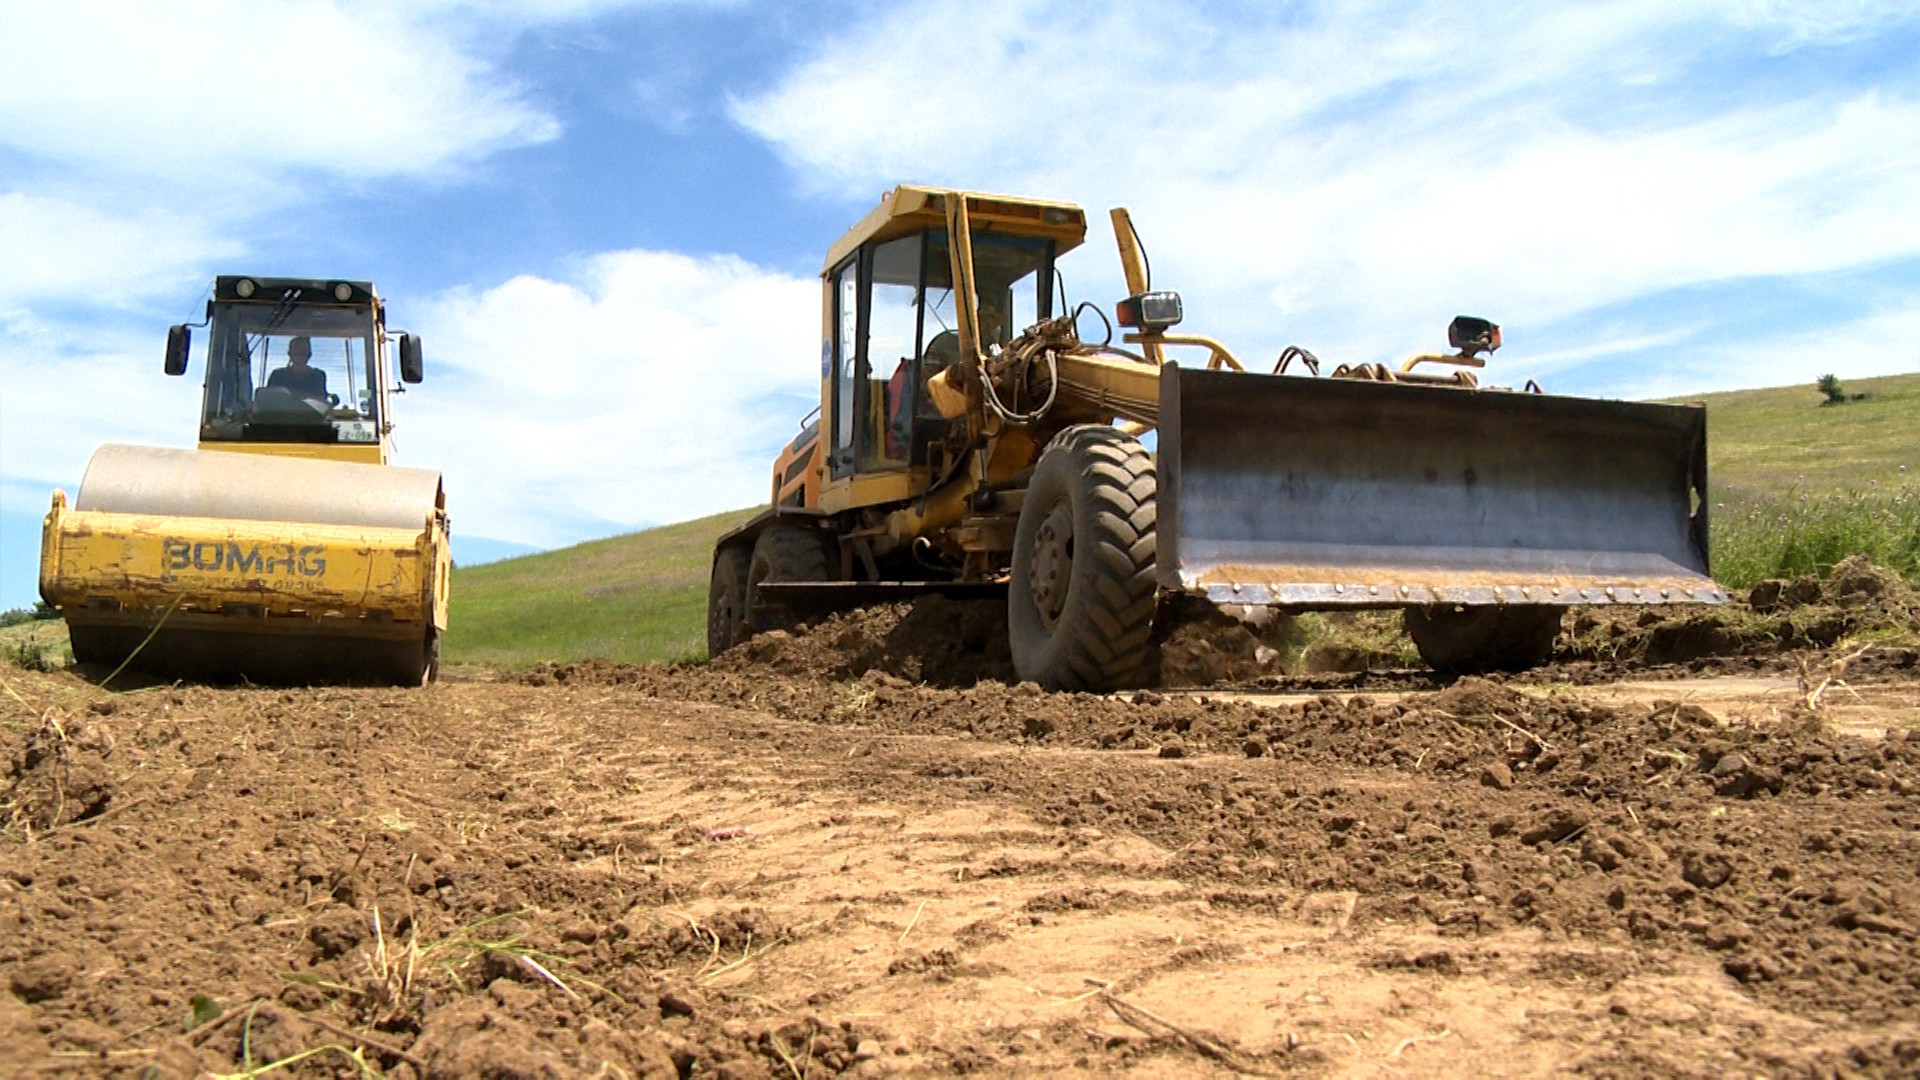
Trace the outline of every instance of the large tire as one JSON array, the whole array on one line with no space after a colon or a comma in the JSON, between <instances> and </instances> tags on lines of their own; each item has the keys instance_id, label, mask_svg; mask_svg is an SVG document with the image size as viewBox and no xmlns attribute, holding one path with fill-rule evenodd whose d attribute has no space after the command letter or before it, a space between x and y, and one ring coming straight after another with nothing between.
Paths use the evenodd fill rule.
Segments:
<instances>
[{"instance_id":1,"label":"large tire","mask_svg":"<svg viewBox=\"0 0 1920 1080\"><path fill-rule=\"evenodd\" d=\"M1156 476L1152 459L1137 441L1107 426L1087 425L1066 429L1049 444L1035 470L1016 526L1009 591L1009 636L1016 674L1048 689L1102 692L1139 684L1146 674L1156 596Z\"/></svg>"},{"instance_id":2,"label":"large tire","mask_svg":"<svg viewBox=\"0 0 1920 1080\"><path fill-rule=\"evenodd\" d=\"M780 606L762 603L758 595L758 586L764 582L807 582L832 580L835 575L830 571L825 536L820 530L801 525L773 524L761 533L754 545L747 576L745 619L749 635L775 629L790 629L796 621L793 615Z\"/></svg>"},{"instance_id":3,"label":"large tire","mask_svg":"<svg viewBox=\"0 0 1920 1080\"><path fill-rule=\"evenodd\" d=\"M1518 672L1537 666L1549 660L1565 608L1545 605L1519 605L1458 607L1439 605L1405 610L1404 625L1424 661L1442 674L1470 674L1494 671Z\"/></svg>"},{"instance_id":4,"label":"large tire","mask_svg":"<svg viewBox=\"0 0 1920 1080\"><path fill-rule=\"evenodd\" d=\"M752 552L746 545L736 544L716 551L711 575L707 625L707 651L710 660L743 641L746 636L747 584Z\"/></svg>"}]
</instances>

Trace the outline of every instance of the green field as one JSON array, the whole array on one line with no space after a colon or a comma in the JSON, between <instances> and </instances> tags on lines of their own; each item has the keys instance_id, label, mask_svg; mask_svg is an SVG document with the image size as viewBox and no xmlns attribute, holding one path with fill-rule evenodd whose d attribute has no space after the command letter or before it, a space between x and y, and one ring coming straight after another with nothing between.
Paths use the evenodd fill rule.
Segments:
<instances>
[{"instance_id":1,"label":"green field","mask_svg":"<svg viewBox=\"0 0 1920 1080\"><path fill-rule=\"evenodd\" d=\"M1862 554L1920 581L1920 374L1850 381L1843 388L1858 399L1827 406L1811 380L1801 386L1708 395L1698 398L1708 405L1713 570L1721 583L1740 589L1763 579L1821 572L1851 554Z\"/></svg>"},{"instance_id":2,"label":"green field","mask_svg":"<svg viewBox=\"0 0 1920 1080\"><path fill-rule=\"evenodd\" d=\"M1800 386L1704 395L1688 399L1706 403L1709 417L1709 476L1716 497L1825 491L1920 482L1920 380L1920 373L1845 382L1848 393L1868 395L1863 399L1826 407L1811 378Z\"/></svg>"},{"instance_id":3,"label":"green field","mask_svg":"<svg viewBox=\"0 0 1920 1080\"><path fill-rule=\"evenodd\" d=\"M752 508L587 543L570 548L455 570L444 658L447 662L511 665L594 656L637 663L698 658L705 654L705 614L711 549L714 538L756 512Z\"/></svg>"}]
</instances>

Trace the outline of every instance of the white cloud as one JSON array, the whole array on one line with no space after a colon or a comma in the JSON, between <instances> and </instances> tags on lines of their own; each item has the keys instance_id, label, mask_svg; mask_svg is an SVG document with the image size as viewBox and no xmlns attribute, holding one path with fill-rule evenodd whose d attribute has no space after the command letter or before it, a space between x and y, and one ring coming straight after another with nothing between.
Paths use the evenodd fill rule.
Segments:
<instances>
[{"instance_id":1,"label":"white cloud","mask_svg":"<svg viewBox=\"0 0 1920 1080\"><path fill-rule=\"evenodd\" d=\"M654 523L675 521L767 501L773 457L818 400L819 285L728 257L697 258L653 251L621 251L585 259L562 280L522 276L485 290L461 289L391 310L390 320L420 332L426 345L427 380L396 401L397 463L442 470L456 527L462 534L556 546ZM0 332L7 390L0 409L0 504L8 513L42 513L51 487L64 486L72 496L94 448L105 442L191 447L198 413L201 358L196 355L187 377L169 380L160 374L164 331L114 333L76 348L62 345L57 328L24 319Z\"/></svg>"},{"instance_id":2,"label":"white cloud","mask_svg":"<svg viewBox=\"0 0 1920 1080\"><path fill-rule=\"evenodd\" d=\"M0 154L11 174L0 176L0 317L35 322L58 317L68 340L34 355L19 341L8 341L8 372L92 346L99 325L142 300L198 292L216 264L238 260L254 250L253 236L274 234L276 214L328 185L311 183L315 174L344 185L399 174L435 174L505 147L553 137L558 125L454 39L454 20L428 25L409 21L407 7L300 0L265 5L228 0L157 4L87 0L53 4L0 1Z\"/></svg>"},{"instance_id":3,"label":"white cloud","mask_svg":"<svg viewBox=\"0 0 1920 1080\"><path fill-rule=\"evenodd\" d=\"M94 449L107 441L190 448L196 439L200 386L198 377L167 379L161 372L166 330L162 326L145 333L96 329L87 340L60 340L65 330L29 320L13 320L0 330L6 392L0 403L0 496L6 510L36 509L42 513L51 487L59 486L74 494Z\"/></svg>"},{"instance_id":4,"label":"white cloud","mask_svg":"<svg viewBox=\"0 0 1920 1080\"><path fill-rule=\"evenodd\" d=\"M1920 371L1920 303L1908 298L1898 305L1855 320L1754 341L1703 344L1681 352L1659 369L1640 372L1625 389L1633 398L1665 398L1703 392L1806 384L1809 388L1819 375L1833 373L1846 380Z\"/></svg>"},{"instance_id":5,"label":"white cloud","mask_svg":"<svg viewBox=\"0 0 1920 1080\"><path fill-rule=\"evenodd\" d=\"M496 149L555 137L556 121L525 103L480 60L456 46L446 32L400 18L400 9L301 0L265 5L229 0L160 4L76 0L62 4L10 3L0 44L0 143L51 161L117 174L206 181L216 190L243 180L295 168L363 178L434 170Z\"/></svg>"},{"instance_id":6,"label":"white cloud","mask_svg":"<svg viewBox=\"0 0 1920 1080\"><path fill-rule=\"evenodd\" d=\"M660 251L621 251L585 259L565 281L523 276L484 291L458 290L404 317L421 330L428 354L429 379L400 402L397 424L406 463L441 468L457 528L469 533L553 546L648 523L682 520L767 500L773 456L818 398L819 287L817 281L774 273L731 257L694 258Z\"/></svg>"},{"instance_id":7,"label":"white cloud","mask_svg":"<svg viewBox=\"0 0 1920 1080\"><path fill-rule=\"evenodd\" d=\"M10 253L0 264L0 302L19 305L42 297L85 296L111 307L132 296L145 297L157 288L183 277L207 276L206 263L238 254L241 245L214 233L205 223L158 209L127 214L110 214L70 200L0 191L0 252Z\"/></svg>"},{"instance_id":8,"label":"white cloud","mask_svg":"<svg viewBox=\"0 0 1920 1080\"><path fill-rule=\"evenodd\" d=\"M420 2L187 0L165 4L85 0L56 4L0 0L0 335L0 506L11 519L43 513L50 486L76 487L92 451L103 442L193 445L199 379L168 380L157 372L165 322L192 317L208 275L272 245L283 212L340 187L410 178L445 179L502 150L556 138L560 125L530 90L502 74L499 62L522 31L675 0L424 0ZM677 491L694 485L710 460L713 490L744 504L765 484L746 484L741 442L764 433L735 406L720 416L736 430L709 438L707 454L663 454L656 436L639 443L606 411L588 373L602 361L631 363L631 351L567 338L578 355L560 356L519 326L500 325L496 337L441 334L449 395L436 405L434 382L402 402L402 459L448 469L465 531L496 525L501 536L577 540L508 483L530 477L569 491L583 461L600 478L602 442L634 461L678 463ZM594 326L620 323L604 304L648 312L654 334L701 305L678 298L649 309L619 294L619 259L588 264L581 311ZM670 512L627 481L614 480L619 501L589 497L561 514L570 519L655 520ZM713 265L699 279L745 304L757 301L753 269ZM469 298L476 316L500 310L510 299L549 331L566 324L510 288ZM462 414L458 389L462 356L473 356L483 393ZM642 400L669 400L704 375L670 370L659 373L668 388ZM661 340L634 326L631 341L666 340L712 352L697 333L678 330ZM504 442L536 429L546 433L524 452L501 453ZM779 351L804 383L812 349ZM767 336L749 326L729 329L765 356ZM493 378L486 364L504 354L529 363ZM813 330L784 312L778 324L810 341ZM576 398L555 400L556 373L574 382ZM475 437L475 416L497 420L491 439ZM675 416L648 414L654 427L670 427ZM7 567L8 582L31 569Z\"/></svg>"},{"instance_id":9,"label":"white cloud","mask_svg":"<svg viewBox=\"0 0 1920 1080\"><path fill-rule=\"evenodd\" d=\"M1288 342L1304 343L1329 358L1380 360L1434 344L1448 315L1467 310L1527 328L1683 286L1750 276L1807 274L1920 254L1920 80L1909 68L1878 89L1816 76L1808 86L1757 83L1759 64L1727 72L1743 31L1796 26L1813 8L1630 0L1574 5L1346 3L1233 10L1234 26L1193 4L1157 5L1148 34L1134 8L1009 0L942 0L895 10L842 36L763 95L734 102L734 119L769 140L815 189L865 196L901 179L1075 199L1092 208L1127 202L1151 250L1158 284L1185 292L1190 328L1219 335L1258 363ZM1070 282L1085 297L1109 301L1119 294L1109 241L1096 230L1094 253L1069 261ZM1847 18L1815 19L1835 34L1866 34L1918 16L1912 6L1858 4ZM965 63L930 73L922 58L950 51L952 27L966 25Z\"/></svg>"},{"instance_id":10,"label":"white cloud","mask_svg":"<svg viewBox=\"0 0 1920 1080\"><path fill-rule=\"evenodd\" d=\"M1916 13L1912 0L1740 0L1728 6L1729 17L1737 25L1779 34L1774 50L1784 52L1805 45L1837 45L1913 21Z\"/></svg>"}]
</instances>

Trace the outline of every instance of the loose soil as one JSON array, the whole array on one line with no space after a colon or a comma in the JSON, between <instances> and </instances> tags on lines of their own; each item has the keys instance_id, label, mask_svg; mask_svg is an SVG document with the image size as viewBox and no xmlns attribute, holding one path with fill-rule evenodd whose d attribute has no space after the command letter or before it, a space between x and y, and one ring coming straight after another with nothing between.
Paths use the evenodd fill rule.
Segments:
<instances>
[{"instance_id":1,"label":"loose soil","mask_svg":"<svg viewBox=\"0 0 1920 1080\"><path fill-rule=\"evenodd\" d=\"M1014 684L993 612L944 601L862 612L751 642L706 666L636 667L594 662L455 676L423 691L156 686L108 693L80 672L0 671L0 813L0 1072L182 1077L288 1063L275 1075L428 1077L976 1075L1920 1075L1920 651L1890 643L1919 629L1904 595L1881 580L1841 593L1832 578L1714 615L1588 613L1573 621L1554 665L1519 678L1442 680L1359 646L1354 671L1321 671L1287 628L1201 634L1185 642L1231 685L1181 690L1201 665L1181 660L1159 689L1110 696L1052 695Z\"/></svg>"}]
</instances>

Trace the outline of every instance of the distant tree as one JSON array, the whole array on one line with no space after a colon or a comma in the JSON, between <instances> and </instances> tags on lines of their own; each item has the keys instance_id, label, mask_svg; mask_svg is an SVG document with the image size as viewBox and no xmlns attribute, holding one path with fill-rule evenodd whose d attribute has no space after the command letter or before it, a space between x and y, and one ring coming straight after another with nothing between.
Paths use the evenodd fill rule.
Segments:
<instances>
[{"instance_id":1,"label":"distant tree","mask_svg":"<svg viewBox=\"0 0 1920 1080\"><path fill-rule=\"evenodd\" d=\"M1824 404L1845 403L1849 398L1836 375L1826 374L1819 377L1815 387L1825 395Z\"/></svg>"}]
</instances>

